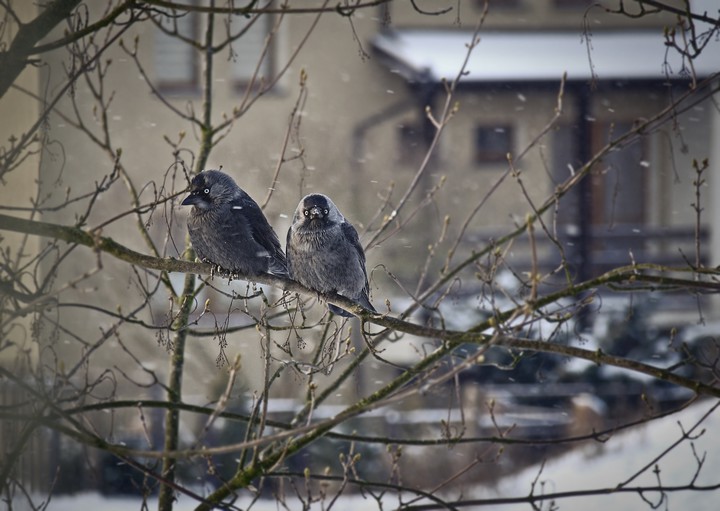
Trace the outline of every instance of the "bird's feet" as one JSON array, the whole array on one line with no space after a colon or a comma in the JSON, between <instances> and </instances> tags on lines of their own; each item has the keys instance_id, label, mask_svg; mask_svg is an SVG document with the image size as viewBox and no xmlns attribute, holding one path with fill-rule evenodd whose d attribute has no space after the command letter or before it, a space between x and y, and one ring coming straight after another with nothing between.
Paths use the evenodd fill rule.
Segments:
<instances>
[{"instance_id":1,"label":"bird's feet","mask_svg":"<svg viewBox=\"0 0 720 511\"><path fill-rule=\"evenodd\" d=\"M213 280L216 273L221 273L223 270L220 265L218 265L214 263L206 258L203 258L202 261L211 265L210 274L210 278Z\"/></svg>"}]
</instances>

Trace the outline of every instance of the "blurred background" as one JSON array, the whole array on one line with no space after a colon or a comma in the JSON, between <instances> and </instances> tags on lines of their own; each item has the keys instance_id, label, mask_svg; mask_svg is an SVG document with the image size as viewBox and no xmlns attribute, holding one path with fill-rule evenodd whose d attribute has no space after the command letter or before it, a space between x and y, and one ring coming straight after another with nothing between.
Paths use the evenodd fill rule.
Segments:
<instances>
[{"instance_id":1,"label":"blurred background","mask_svg":"<svg viewBox=\"0 0 720 511\"><path fill-rule=\"evenodd\" d=\"M715 26L697 19L693 32L704 45L694 55L679 53L678 8L719 18L715 1L666 1L658 11L639 2L565 0L427 1L385 1L368 8L341 4L338 12L314 12L323 2L307 2L307 12L285 13L283 2L257 2L261 14L215 15L214 64L208 76L200 46L208 28L207 2L148 3L76 45L43 52L0 99L0 136L6 152L41 119L34 146L3 177L0 195L3 213L87 228L146 254L145 231L167 257L183 257L187 212L178 206L206 134L197 122L209 100L216 129L206 168L222 168L259 202L283 242L298 200L312 190L328 194L360 233L366 249L373 301L380 312L402 312L454 265L504 238L555 195L558 201L540 216L545 227L524 233L458 272L456 285L434 292L410 318L419 323L463 331L527 299L531 272L544 274L539 290L545 294L635 263L671 267L716 267L720 262L719 206L711 198L720 192L720 111L714 96L720 64L717 36L699 36ZM285 461L288 472L321 471L343 452L360 452L368 461L357 469L358 478L392 480L400 469L404 483L424 488L474 462L481 465L455 481L473 488L505 488L507 474L538 473L538 464L574 449L573 465L608 455L603 443L557 440L590 435L672 412L694 400L694 391L640 374L561 355L468 345L455 350L446 367L478 357L478 363L426 391L344 422L335 432L381 435L386 443L355 444L350 437L324 438ZM5 315L3 365L37 383L66 378L68 404L107 403L123 399L163 399L173 346L168 326L178 312L156 278L115 259L102 259L90 249L57 259L48 240L3 232L3 247L18 252L35 280L51 274L62 303L40 314ZM553 302L536 318L507 323L507 330L530 339L557 342L678 371L684 377L714 385L717 380L718 305L712 296L649 286L623 295L601 288ZM268 383L263 353L274 350L273 365L289 366L266 396L268 420L291 422L306 396L304 367L328 335L319 327L298 334L274 333L260 343L256 319L264 305L237 298L261 289L271 303L281 298L278 289L216 278L197 293L185 358L183 402L207 407L225 393L230 363L241 355L242 372L224 410L249 415ZM108 452L83 445L55 429L38 429L15 470L35 493L136 495L149 486L146 477ZM436 340L400 334L380 346L381 358L368 358L312 416L328 419L415 365L437 346ZM163 410L159 408L89 411L87 420L101 437L139 449L163 446ZM238 422L216 420L208 432L203 414L182 413L180 442L219 445L243 441L246 431ZM202 461L183 464L177 477L194 488L213 487L234 474L237 454L218 456L211 476ZM104 17L116 4L87 3L43 40L53 42L73 27ZM411 445L399 454L399 438L482 438L470 448ZM0 400L8 410L33 400L32 392L10 381L0 382ZM0 433L6 454L26 431L17 421L2 421ZM27 2L0 5L26 23L44 9ZM331 386L342 364L314 376L319 389ZM611 453L617 467L640 454L620 446ZM176 195L139 215L142 231L127 210ZM70 381L94 382L77 403ZM361 323L355 321L348 344L362 349ZM185 275L170 273L171 288L181 293ZM617 506L631 510L641 500L633 494ZM700 494L688 508L701 509L708 496ZM518 444L493 443L509 433ZM124 315L122 330L108 310ZM591 161L587 178L574 178ZM705 421L695 410L686 421ZM409 189L407 206L396 209ZM86 55L103 54L89 65ZM3 33L6 48L13 30Z\"/></svg>"}]
</instances>

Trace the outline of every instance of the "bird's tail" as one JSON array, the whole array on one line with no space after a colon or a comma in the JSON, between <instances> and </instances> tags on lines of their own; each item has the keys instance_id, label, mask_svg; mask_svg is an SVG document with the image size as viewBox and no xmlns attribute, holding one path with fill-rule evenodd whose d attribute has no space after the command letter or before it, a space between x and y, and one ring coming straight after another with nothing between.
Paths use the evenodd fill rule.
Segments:
<instances>
[{"instance_id":1,"label":"bird's tail","mask_svg":"<svg viewBox=\"0 0 720 511\"><path fill-rule=\"evenodd\" d=\"M376 310L369 300L367 294L363 292L359 298L358 303L368 310L372 312L377 312ZM332 304L328 304L328 309L335 314L339 315L343 317L352 317L354 315Z\"/></svg>"},{"instance_id":2,"label":"bird's tail","mask_svg":"<svg viewBox=\"0 0 720 511\"><path fill-rule=\"evenodd\" d=\"M342 309L334 305L330 304L328 304L328 308L331 313L344 317L351 317L355 316L353 314Z\"/></svg>"},{"instance_id":3,"label":"bird's tail","mask_svg":"<svg viewBox=\"0 0 720 511\"><path fill-rule=\"evenodd\" d=\"M270 258L268 272L274 275L286 278L290 278L285 259L274 258Z\"/></svg>"},{"instance_id":4,"label":"bird's tail","mask_svg":"<svg viewBox=\"0 0 720 511\"><path fill-rule=\"evenodd\" d=\"M366 292L363 292L360 297L359 302L364 308L372 312L377 312L376 310L370 301L368 296Z\"/></svg>"}]
</instances>

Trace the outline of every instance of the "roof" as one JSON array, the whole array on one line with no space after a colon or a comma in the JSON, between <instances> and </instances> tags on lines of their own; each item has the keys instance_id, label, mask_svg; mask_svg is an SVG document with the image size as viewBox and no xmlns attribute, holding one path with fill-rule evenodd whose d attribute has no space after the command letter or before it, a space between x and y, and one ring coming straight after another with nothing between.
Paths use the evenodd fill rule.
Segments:
<instances>
[{"instance_id":1,"label":"roof","mask_svg":"<svg viewBox=\"0 0 720 511\"><path fill-rule=\"evenodd\" d=\"M473 50L467 65L467 73L462 82L504 82L559 81L565 71L569 81L591 80L593 69L597 80L652 80L685 79L689 76L677 51L667 46L661 31L609 31L592 33L588 39L578 32L487 31L480 34L478 46ZM388 67L410 81L422 78L435 81L455 79L467 54L467 46L473 37L471 32L461 31L422 29L401 29L381 32L372 40L372 45ZM720 71L720 42L713 38L698 58L693 61L696 76L702 79Z\"/></svg>"}]
</instances>

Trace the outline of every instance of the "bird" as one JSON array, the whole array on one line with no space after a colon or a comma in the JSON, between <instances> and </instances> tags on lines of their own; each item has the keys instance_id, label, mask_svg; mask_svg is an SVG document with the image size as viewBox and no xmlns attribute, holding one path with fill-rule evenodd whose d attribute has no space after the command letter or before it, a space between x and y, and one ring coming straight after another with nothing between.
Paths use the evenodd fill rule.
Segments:
<instances>
[{"instance_id":1,"label":"bird","mask_svg":"<svg viewBox=\"0 0 720 511\"><path fill-rule=\"evenodd\" d=\"M312 193L305 196L299 203L294 213L292 223L287 233L286 248L288 267L291 278L308 288L320 293L336 293L357 302L369 311L376 312L369 299L369 287L366 269L366 259L357 231L344 217L329 197L319 193ZM329 303L328 310L343 317L352 317L352 314Z\"/></svg>"},{"instance_id":2,"label":"bird","mask_svg":"<svg viewBox=\"0 0 720 511\"><path fill-rule=\"evenodd\" d=\"M206 170L199 173L192 179L189 189L190 193L180 204L193 206L187 222L191 242L198 258L230 272L253 276L269 273L283 277L288 277L286 258L276 233L270 225L258 204L227 174L218 170Z\"/></svg>"}]
</instances>

